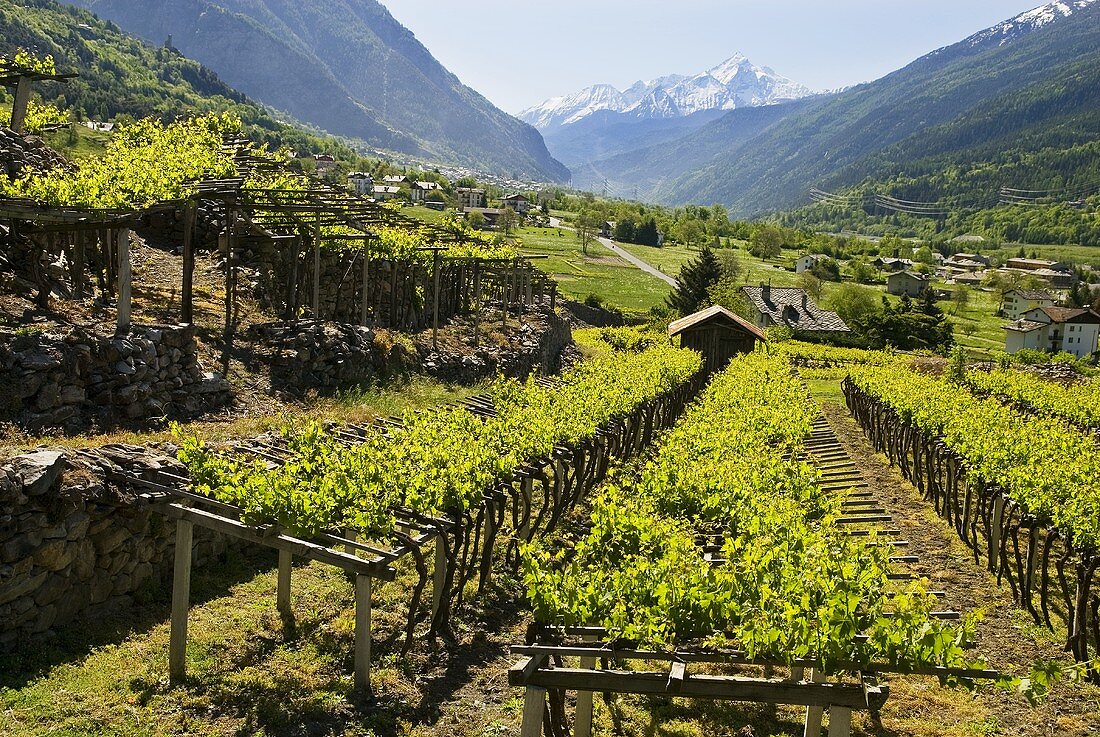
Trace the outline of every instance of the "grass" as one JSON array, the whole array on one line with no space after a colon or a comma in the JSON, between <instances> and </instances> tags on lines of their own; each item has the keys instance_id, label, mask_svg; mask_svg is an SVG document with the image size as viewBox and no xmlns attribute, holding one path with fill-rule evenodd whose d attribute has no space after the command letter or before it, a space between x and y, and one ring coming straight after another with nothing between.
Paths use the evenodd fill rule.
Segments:
<instances>
[{"instance_id":1,"label":"grass","mask_svg":"<svg viewBox=\"0 0 1100 737\"><path fill-rule=\"evenodd\" d=\"M409 409L420 409L456 401L483 391L483 385L463 386L445 384L429 378L418 376L384 385L372 385L340 391L330 396L316 396L306 401L303 406L259 415L251 414L241 417L198 421L185 424L186 429L203 437L206 441L215 443L236 438L251 437L295 423L310 421L362 424L379 417L398 415ZM12 429L2 439L4 454L13 454L44 446L78 448L98 447L113 443L144 445L172 440L171 433L166 429L146 431L121 430L105 433L65 436L60 434L37 436L20 434Z\"/></svg>"},{"instance_id":2,"label":"grass","mask_svg":"<svg viewBox=\"0 0 1100 737\"><path fill-rule=\"evenodd\" d=\"M402 207L401 214L430 224L438 224L442 223L447 213L443 211L434 210L425 206L417 205Z\"/></svg>"},{"instance_id":3,"label":"grass","mask_svg":"<svg viewBox=\"0 0 1100 737\"><path fill-rule=\"evenodd\" d=\"M593 240L589 245L587 254L583 253L574 233L563 229L526 227L518 231L524 253L548 256L535 262L536 266L550 274L558 283L560 293L570 299L581 300L593 294L602 298L606 304L629 313L643 313L656 306L662 305L670 290L666 283L641 271Z\"/></svg>"},{"instance_id":4,"label":"grass","mask_svg":"<svg viewBox=\"0 0 1100 737\"><path fill-rule=\"evenodd\" d=\"M106 146L111 137L109 133L94 131L80 124L75 124L75 141L70 139L71 133L68 129L51 132L45 135L44 140L49 146L72 160L77 161L100 155L106 150Z\"/></svg>"}]
</instances>

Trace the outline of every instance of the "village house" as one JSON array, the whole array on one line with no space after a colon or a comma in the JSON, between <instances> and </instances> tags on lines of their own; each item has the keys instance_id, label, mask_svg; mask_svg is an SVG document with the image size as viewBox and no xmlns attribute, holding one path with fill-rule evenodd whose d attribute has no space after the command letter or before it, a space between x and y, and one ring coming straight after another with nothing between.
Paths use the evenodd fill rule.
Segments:
<instances>
[{"instance_id":1,"label":"village house","mask_svg":"<svg viewBox=\"0 0 1100 737\"><path fill-rule=\"evenodd\" d=\"M931 276L906 270L890 274L887 279L887 293L898 296L905 295L912 297L919 297L925 289L929 288L931 281Z\"/></svg>"},{"instance_id":2,"label":"village house","mask_svg":"<svg viewBox=\"0 0 1100 737\"><path fill-rule=\"evenodd\" d=\"M348 177L348 188L360 195L367 196L371 196L374 191L374 184L372 175L365 172L351 172Z\"/></svg>"},{"instance_id":3,"label":"village house","mask_svg":"<svg viewBox=\"0 0 1100 737\"><path fill-rule=\"evenodd\" d=\"M1015 321L1002 327L1006 332L1006 352L1011 353L1026 349L1055 353L1065 351L1079 358L1087 358L1097 351L1100 334L1100 314L1087 308L1039 307L1028 311Z\"/></svg>"},{"instance_id":4,"label":"village house","mask_svg":"<svg viewBox=\"0 0 1100 737\"><path fill-rule=\"evenodd\" d=\"M746 295L753 310L753 320L758 328L765 328L776 326L787 327L794 331L822 333L835 332L850 332L848 327L837 313L819 308L804 290L797 288L784 288L762 285L758 287L743 287L742 290Z\"/></svg>"},{"instance_id":5,"label":"village house","mask_svg":"<svg viewBox=\"0 0 1100 737\"><path fill-rule=\"evenodd\" d=\"M530 209L530 201L526 196L517 193L509 195L503 198L502 202L501 209L511 207L517 213L523 215L527 213Z\"/></svg>"},{"instance_id":6,"label":"village house","mask_svg":"<svg viewBox=\"0 0 1100 737\"><path fill-rule=\"evenodd\" d=\"M410 183L408 177L401 175L387 175L383 177L383 184L389 186L399 186L405 183Z\"/></svg>"},{"instance_id":7,"label":"village house","mask_svg":"<svg viewBox=\"0 0 1100 737\"><path fill-rule=\"evenodd\" d=\"M1042 290L1014 289L1005 293L1002 298L1001 314L1011 320L1017 320L1025 313L1040 307L1055 307L1055 299L1049 292Z\"/></svg>"},{"instance_id":8,"label":"village house","mask_svg":"<svg viewBox=\"0 0 1100 737\"><path fill-rule=\"evenodd\" d=\"M795 263L795 269L796 273L801 273L812 270L813 267L820 261L828 257L823 254L806 254L798 258Z\"/></svg>"},{"instance_id":9,"label":"village house","mask_svg":"<svg viewBox=\"0 0 1100 737\"><path fill-rule=\"evenodd\" d=\"M462 209L469 208L482 208L486 207L487 202L485 190L476 188L464 187L460 187L455 190L458 200L459 207Z\"/></svg>"},{"instance_id":10,"label":"village house","mask_svg":"<svg viewBox=\"0 0 1100 737\"><path fill-rule=\"evenodd\" d=\"M411 191L410 196L413 203L422 203L428 200L429 196L434 192L439 192L441 188L437 183L428 181L414 181L411 186Z\"/></svg>"},{"instance_id":11,"label":"village house","mask_svg":"<svg viewBox=\"0 0 1100 737\"><path fill-rule=\"evenodd\" d=\"M389 201L398 197L402 191L400 187L389 185L375 186L373 190L373 195L376 201L383 202Z\"/></svg>"},{"instance_id":12,"label":"village house","mask_svg":"<svg viewBox=\"0 0 1100 737\"><path fill-rule=\"evenodd\" d=\"M886 272L895 272L907 270L912 268L914 264L913 260L893 257L878 257L872 262L878 270Z\"/></svg>"},{"instance_id":13,"label":"village house","mask_svg":"<svg viewBox=\"0 0 1100 737\"><path fill-rule=\"evenodd\" d=\"M333 156L326 154L319 154L314 156L314 160L316 164L317 171L322 173L334 170L337 165L335 158Z\"/></svg>"},{"instance_id":14,"label":"village house","mask_svg":"<svg viewBox=\"0 0 1100 737\"><path fill-rule=\"evenodd\" d=\"M468 219L471 214L476 213L480 214L484 220L486 227L495 228L502 211L500 208L488 208L468 207L463 209L464 214Z\"/></svg>"}]
</instances>

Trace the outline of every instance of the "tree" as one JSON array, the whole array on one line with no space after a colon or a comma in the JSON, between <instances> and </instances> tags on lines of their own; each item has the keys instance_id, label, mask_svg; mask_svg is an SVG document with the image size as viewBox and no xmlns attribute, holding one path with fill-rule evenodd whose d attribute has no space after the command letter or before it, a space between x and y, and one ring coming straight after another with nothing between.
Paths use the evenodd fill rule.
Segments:
<instances>
[{"instance_id":1,"label":"tree","mask_svg":"<svg viewBox=\"0 0 1100 737\"><path fill-rule=\"evenodd\" d=\"M682 267L678 280L679 285L666 300L669 306L683 314L690 314L705 306L709 302L711 289L718 283L722 276L721 264L711 249L705 245L696 258Z\"/></svg>"},{"instance_id":2,"label":"tree","mask_svg":"<svg viewBox=\"0 0 1100 737\"><path fill-rule=\"evenodd\" d=\"M574 224L576 235L581 244L583 254L587 255L587 249L589 244L599 233L604 221L602 216L597 210L590 208L584 208L578 215Z\"/></svg>"},{"instance_id":3,"label":"tree","mask_svg":"<svg viewBox=\"0 0 1100 737\"><path fill-rule=\"evenodd\" d=\"M630 243L636 243L637 225L633 216L625 215L616 220L613 236L615 241Z\"/></svg>"},{"instance_id":4,"label":"tree","mask_svg":"<svg viewBox=\"0 0 1100 737\"><path fill-rule=\"evenodd\" d=\"M474 211L467 214L467 221L471 228L478 230L484 229L486 224L486 220L482 212Z\"/></svg>"},{"instance_id":5,"label":"tree","mask_svg":"<svg viewBox=\"0 0 1100 737\"><path fill-rule=\"evenodd\" d=\"M761 259L775 258L781 254L784 240L782 232L774 226L761 226L755 230L750 239L750 253L754 256Z\"/></svg>"},{"instance_id":6,"label":"tree","mask_svg":"<svg viewBox=\"0 0 1100 737\"><path fill-rule=\"evenodd\" d=\"M847 324L877 310L876 294L873 290L854 284L846 283L839 286L830 297L828 306L840 316Z\"/></svg>"},{"instance_id":7,"label":"tree","mask_svg":"<svg viewBox=\"0 0 1100 737\"><path fill-rule=\"evenodd\" d=\"M798 275L798 286L816 301L820 300L823 292L823 284L821 279L820 279L810 271L805 271Z\"/></svg>"},{"instance_id":8,"label":"tree","mask_svg":"<svg viewBox=\"0 0 1100 737\"><path fill-rule=\"evenodd\" d=\"M837 282L841 281L840 268L838 262L831 258L824 258L816 261L811 267L810 271L819 281L828 281Z\"/></svg>"},{"instance_id":9,"label":"tree","mask_svg":"<svg viewBox=\"0 0 1100 737\"><path fill-rule=\"evenodd\" d=\"M505 207L500 213L498 217L497 224L498 230L508 236L514 230L518 223L518 217L516 211L510 207Z\"/></svg>"},{"instance_id":10,"label":"tree","mask_svg":"<svg viewBox=\"0 0 1100 737\"><path fill-rule=\"evenodd\" d=\"M952 293L951 300L954 306L953 315L958 315L959 311L967 306L970 301L970 288L962 284L958 284Z\"/></svg>"},{"instance_id":11,"label":"tree","mask_svg":"<svg viewBox=\"0 0 1100 737\"><path fill-rule=\"evenodd\" d=\"M654 217L648 217L637 226L635 233L635 238L634 242L641 245L651 246L655 247L660 245L660 235L656 221Z\"/></svg>"}]
</instances>

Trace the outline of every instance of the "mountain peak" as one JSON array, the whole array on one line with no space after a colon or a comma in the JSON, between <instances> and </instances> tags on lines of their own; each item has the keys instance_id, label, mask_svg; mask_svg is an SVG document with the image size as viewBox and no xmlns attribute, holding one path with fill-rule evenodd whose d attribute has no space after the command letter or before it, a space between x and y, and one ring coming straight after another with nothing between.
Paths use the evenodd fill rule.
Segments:
<instances>
[{"instance_id":1,"label":"mountain peak","mask_svg":"<svg viewBox=\"0 0 1100 737\"><path fill-rule=\"evenodd\" d=\"M610 85L595 85L573 94L554 98L519 114L521 119L544 131L574 124L598 112L605 111L628 114L639 119L666 119L686 117L702 111L731 110L740 107L772 104L815 94L812 90L778 74L766 67L755 66L744 54L737 52L720 64L693 76L671 75L648 81L639 81L623 92Z\"/></svg>"},{"instance_id":2,"label":"mountain peak","mask_svg":"<svg viewBox=\"0 0 1100 737\"><path fill-rule=\"evenodd\" d=\"M1039 29L1051 23L1070 16L1076 11L1095 4L1098 0L1054 0L1054 1L1025 12L972 36L967 40L972 46L994 41L1001 45L1005 44L1022 35Z\"/></svg>"}]
</instances>

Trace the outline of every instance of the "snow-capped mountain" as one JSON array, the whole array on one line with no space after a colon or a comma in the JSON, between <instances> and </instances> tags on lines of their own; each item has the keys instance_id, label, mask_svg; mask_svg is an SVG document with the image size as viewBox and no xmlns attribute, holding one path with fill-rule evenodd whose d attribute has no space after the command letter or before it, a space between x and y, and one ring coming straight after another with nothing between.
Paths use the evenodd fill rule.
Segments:
<instances>
[{"instance_id":1,"label":"snow-capped mountain","mask_svg":"<svg viewBox=\"0 0 1100 737\"><path fill-rule=\"evenodd\" d=\"M976 34L965 40L972 45L979 45L995 41L1001 46L1022 35L1043 27L1050 23L1069 16L1076 11L1094 4L1097 0L1056 0L1028 11Z\"/></svg>"},{"instance_id":2,"label":"snow-capped mountain","mask_svg":"<svg viewBox=\"0 0 1100 737\"><path fill-rule=\"evenodd\" d=\"M608 84L596 85L571 95L554 98L519 114L521 119L544 131L575 124L600 111L623 113L641 119L666 119L686 117L702 111L717 111L778 103L812 95L814 91L778 74L769 68L756 66L740 53L704 72L692 76L672 75L649 81L639 81L623 92Z\"/></svg>"}]
</instances>

